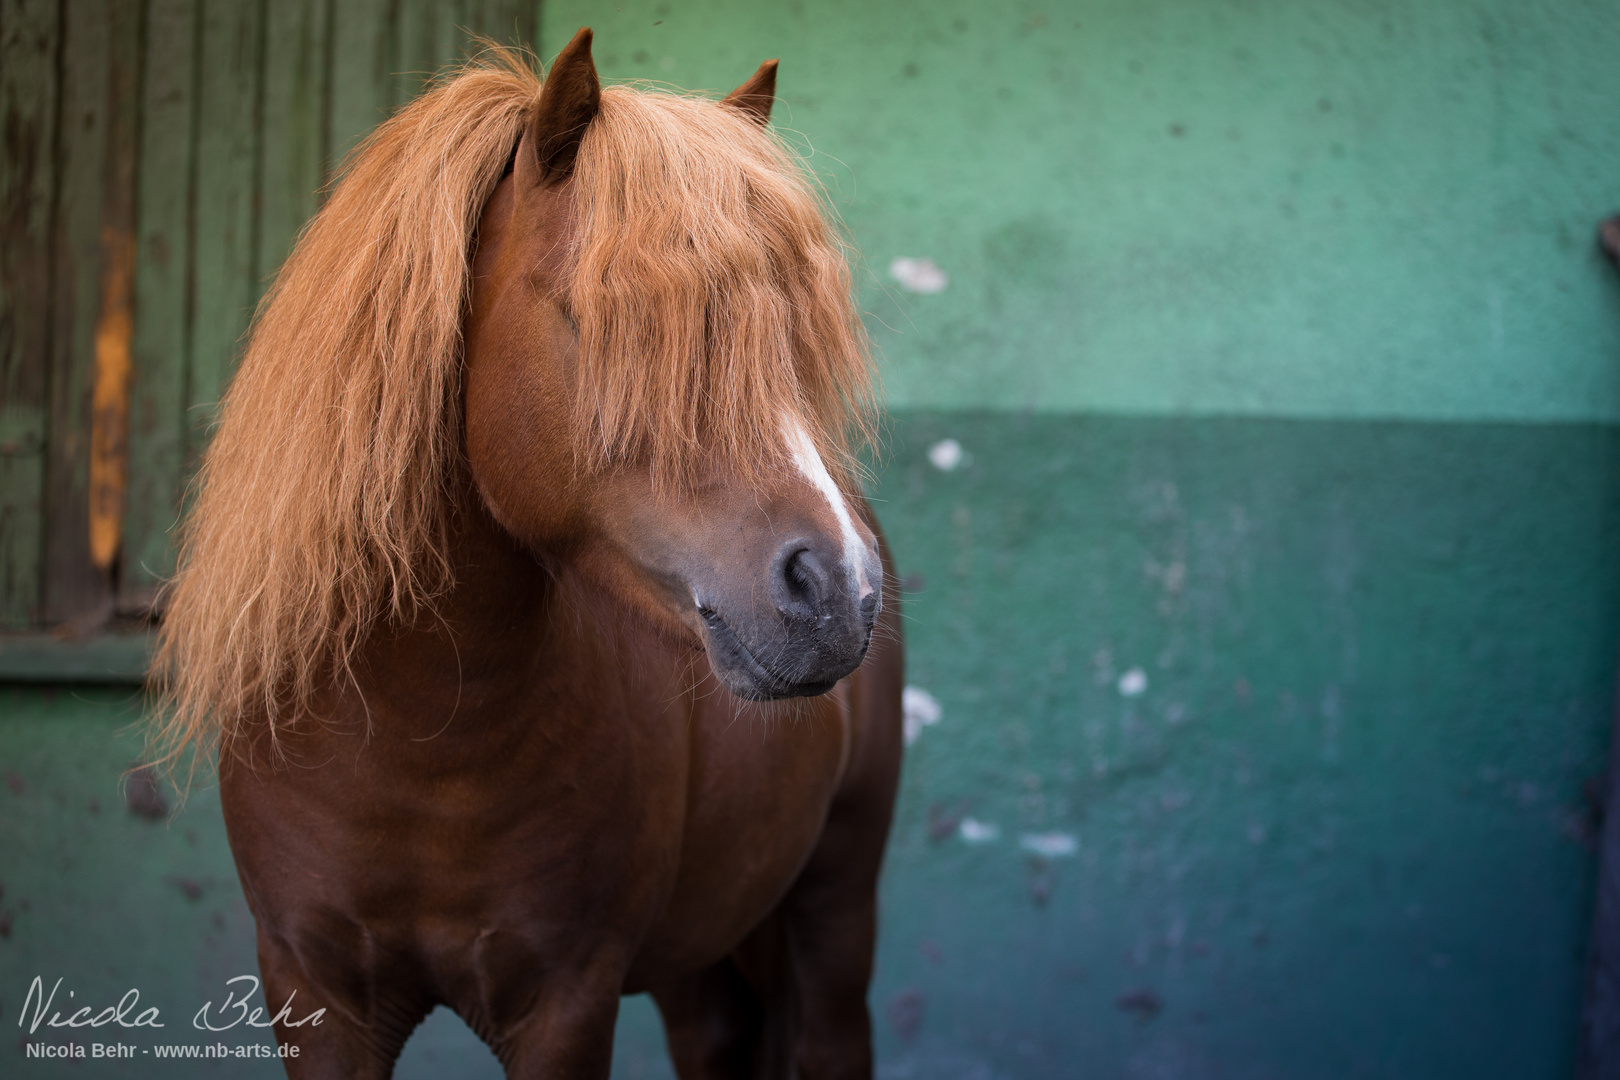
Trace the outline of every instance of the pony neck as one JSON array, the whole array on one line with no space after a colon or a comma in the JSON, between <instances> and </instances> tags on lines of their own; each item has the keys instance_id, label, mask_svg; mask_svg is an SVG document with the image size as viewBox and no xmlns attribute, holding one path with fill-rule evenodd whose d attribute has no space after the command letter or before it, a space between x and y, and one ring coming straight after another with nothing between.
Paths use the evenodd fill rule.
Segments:
<instances>
[{"instance_id":1,"label":"pony neck","mask_svg":"<svg viewBox=\"0 0 1620 1080\"><path fill-rule=\"evenodd\" d=\"M550 652L548 639L556 635L556 619L552 617L558 591L553 573L537 555L524 547L494 520L470 483L460 484L450 521L449 554L454 577L452 586L412 620L375 627L357 674L363 693L460 701L461 712L481 698L498 699L535 675L540 659ZM477 690L469 701L466 691Z\"/></svg>"}]
</instances>

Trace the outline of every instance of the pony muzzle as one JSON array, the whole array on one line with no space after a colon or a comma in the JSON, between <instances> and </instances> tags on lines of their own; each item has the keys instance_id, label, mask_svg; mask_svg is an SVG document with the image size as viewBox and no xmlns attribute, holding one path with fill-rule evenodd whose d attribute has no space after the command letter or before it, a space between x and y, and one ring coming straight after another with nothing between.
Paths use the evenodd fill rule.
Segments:
<instances>
[{"instance_id":1,"label":"pony muzzle","mask_svg":"<svg viewBox=\"0 0 1620 1080\"><path fill-rule=\"evenodd\" d=\"M882 607L881 568L875 556L852 568L815 540L795 538L778 545L767 566L764 602L699 602L705 647L717 678L735 695L748 700L774 700L823 694L861 665Z\"/></svg>"}]
</instances>

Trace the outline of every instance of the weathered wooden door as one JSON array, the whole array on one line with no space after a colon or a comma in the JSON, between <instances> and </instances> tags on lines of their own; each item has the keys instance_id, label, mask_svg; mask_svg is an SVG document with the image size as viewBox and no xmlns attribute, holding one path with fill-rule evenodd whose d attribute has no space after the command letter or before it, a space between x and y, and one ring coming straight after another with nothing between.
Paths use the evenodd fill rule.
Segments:
<instances>
[{"instance_id":1,"label":"weathered wooden door","mask_svg":"<svg viewBox=\"0 0 1620 1080\"><path fill-rule=\"evenodd\" d=\"M171 537L192 465L204 444L256 303L348 149L437 70L467 55L477 36L536 47L538 0L0 0L0 601L0 631L60 627L85 635L120 619L142 619L173 562Z\"/></svg>"}]
</instances>

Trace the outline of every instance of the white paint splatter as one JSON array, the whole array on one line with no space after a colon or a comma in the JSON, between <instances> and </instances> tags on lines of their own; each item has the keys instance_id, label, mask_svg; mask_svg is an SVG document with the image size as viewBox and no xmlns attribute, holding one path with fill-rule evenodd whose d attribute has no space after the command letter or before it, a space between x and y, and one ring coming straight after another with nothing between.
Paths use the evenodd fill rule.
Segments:
<instances>
[{"instance_id":1,"label":"white paint splatter","mask_svg":"<svg viewBox=\"0 0 1620 1080\"><path fill-rule=\"evenodd\" d=\"M1132 667L1120 676L1117 686L1118 692L1124 697L1133 697L1141 694L1148 688L1148 678L1141 667Z\"/></svg>"},{"instance_id":2,"label":"white paint splatter","mask_svg":"<svg viewBox=\"0 0 1620 1080\"><path fill-rule=\"evenodd\" d=\"M857 583L858 596L864 597L871 590L866 573L866 549L856 529L846 501L828 472L822 459L805 429L795 419L788 417L783 422L784 436L796 466L827 500L840 526L844 550L845 566L851 581Z\"/></svg>"},{"instance_id":3,"label":"white paint splatter","mask_svg":"<svg viewBox=\"0 0 1620 1080\"><path fill-rule=\"evenodd\" d=\"M936 294L945 290L949 283L948 274L930 259L926 258L896 257L889 264L889 273L904 290L921 294Z\"/></svg>"},{"instance_id":4,"label":"white paint splatter","mask_svg":"<svg viewBox=\"0 0 1620 1080\"><path fill-rule=\"evenodd\" d=\"M937 724L942 716L942 708L938 701L926 690L913 686L905 686L902 697L904 742L908 746L914 743L925 727Z\"/></svg>"},{"instance_id":5,"label":"white paint splatter","mask_svg":"<svg viewBox=\"0 0 1620 1080\"><path fill-rule=\"evenodd\" d=\"M931 463L941 471L952 471L962 463L964 452L960 443L955 438L946 438L935 443L929 448L927 455Z\"/></svg>"},{"instance_id":6,"label":"white paint splatter","mask_svg":"<svg viewBox=\"0 0 1620 1080\"><path fill-rule=\"evenodd\" d=\"M971 817L964 817L959 824L958 833L963 841L970 844L981 844L993 842L999 839L1001 832L1000 827L992 823L981 822Z\"/></svg>"},{"instance_id":7,"label":"white paint splatter","mask_svg":"<svg viewBox=\"0 0 1620 1080\"><path fill-rule=\"evenodd\" d=\"M1025 833L1020 838L1020 847L1033 854L1046 858L1055 858L1072 856L1078 852L1079 840L1071 834L1060 832L1048 832L1046 833Z\"/></svg>"}]
</instances>

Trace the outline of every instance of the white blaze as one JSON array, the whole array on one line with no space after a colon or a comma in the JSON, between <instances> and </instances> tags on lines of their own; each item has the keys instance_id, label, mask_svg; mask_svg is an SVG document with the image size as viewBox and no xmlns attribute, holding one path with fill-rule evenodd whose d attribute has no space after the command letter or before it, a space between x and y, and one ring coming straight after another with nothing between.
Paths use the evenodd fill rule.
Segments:
<instances>
[{"instance_id":1,"label":"white blaze","mask_svg":"<svg viewBox=\"0 0 1620 1080\"><path fill-rule=\"evenodd\" d=\"M832 478L808 434L796 419L786 418L783 424L785 438L796 467L826 499L839 523L843 543L844 563L852 581L857 582L857 595L864 596L871 590L865 571L865 546L858 532L845 499Z\"/></svg>"}]
</instances>

